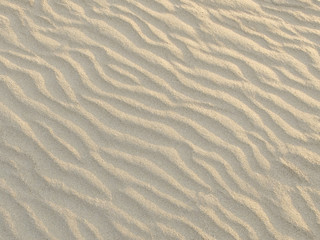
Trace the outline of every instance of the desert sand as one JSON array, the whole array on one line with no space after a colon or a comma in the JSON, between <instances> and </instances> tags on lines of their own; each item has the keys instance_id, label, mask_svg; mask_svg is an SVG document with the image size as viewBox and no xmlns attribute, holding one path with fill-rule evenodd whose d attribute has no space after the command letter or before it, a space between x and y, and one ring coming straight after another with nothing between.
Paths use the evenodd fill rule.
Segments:
<instances>
[{"instance_id":1,"label":"desert sand","mask_svg":"<svg viewBox=\"0 0 320 240\"><path fill-rule=\"evenodd\" d=\"M0 240L168 240L172 239L201 240L320 240L320 0L0 0Z\"/></svg>"}]
</instances>

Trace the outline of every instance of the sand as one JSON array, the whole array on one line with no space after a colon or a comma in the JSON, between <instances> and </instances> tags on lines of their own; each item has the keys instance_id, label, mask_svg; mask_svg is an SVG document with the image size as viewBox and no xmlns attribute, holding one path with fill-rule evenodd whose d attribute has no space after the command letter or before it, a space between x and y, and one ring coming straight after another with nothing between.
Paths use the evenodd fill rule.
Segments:
<instances>
[{"instance_id":1,"label":"sand","mask_svg":"<svg viewBox=\"0 0 320 240\"><path fill-rule=\"evenodd\" d=\"M194 240L303 240L320 239L320 0L0 0L0 240L161 240L177 239Z\"/></svg>"}]
</instances>

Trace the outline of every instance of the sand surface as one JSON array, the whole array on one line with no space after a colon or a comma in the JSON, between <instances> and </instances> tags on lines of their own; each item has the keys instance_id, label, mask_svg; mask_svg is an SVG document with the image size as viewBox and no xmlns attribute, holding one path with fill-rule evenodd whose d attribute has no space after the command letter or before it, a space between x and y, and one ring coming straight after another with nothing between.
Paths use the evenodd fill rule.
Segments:
<instances>
[{"instance_id":1,"label":"sand surface","mask_svg":"<svg viewBox=\"0 0 320 240\"><path fill-rule=\"evenodd\" d=\"M0 240L167 240L174 239L197 240L320 240L320 0L0 0Z\"/></svg>"}]
</instances>

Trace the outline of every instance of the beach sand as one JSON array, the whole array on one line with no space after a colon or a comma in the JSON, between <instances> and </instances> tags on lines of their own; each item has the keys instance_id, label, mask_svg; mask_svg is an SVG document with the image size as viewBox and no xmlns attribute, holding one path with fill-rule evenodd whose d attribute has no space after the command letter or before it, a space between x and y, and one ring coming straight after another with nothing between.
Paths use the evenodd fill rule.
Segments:
<instances>
[{"instance_id":1,"label":"beach sand","mask_svg":"<svg viewBox=\"0 0 320 240\"><path fill-rule=\"evenodd\" d=\"M0 240L167 240L171 239L204 240L320 240L320 0L0 0Z\"/></svg>"}]
</instances>

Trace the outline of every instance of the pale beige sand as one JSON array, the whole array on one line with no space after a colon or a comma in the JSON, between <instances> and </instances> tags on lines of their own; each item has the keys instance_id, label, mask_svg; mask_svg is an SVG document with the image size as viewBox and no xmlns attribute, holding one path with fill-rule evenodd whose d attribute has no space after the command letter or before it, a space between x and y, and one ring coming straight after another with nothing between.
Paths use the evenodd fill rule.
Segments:
<instances>
[{"instance_id":1,"label":"pale beige sand","mask_svg":"<svg viewBox=\"0 0 320 240\"><path fill-rule=\"evenodd\" d=\"M0 0L0 240L66 240L185 239L248 240L295 239L307 240L320 238L320 0Z\"/></svg>"}]
</instances>

